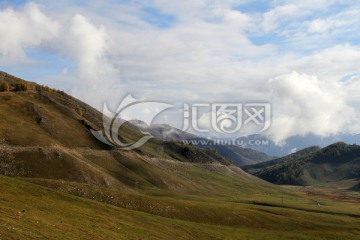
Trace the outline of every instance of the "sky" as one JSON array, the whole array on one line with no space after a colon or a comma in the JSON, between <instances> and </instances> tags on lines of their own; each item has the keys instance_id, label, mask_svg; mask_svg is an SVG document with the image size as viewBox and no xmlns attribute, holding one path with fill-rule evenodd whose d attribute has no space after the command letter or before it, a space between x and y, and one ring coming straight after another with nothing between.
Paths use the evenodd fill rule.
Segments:
<instances>
[{"instance_id":1,"label":"sky","mask_svg":"<svg viewBox=\"0 0 360 240\"><path fill-rule=\"evenodd\" d=\"M286 0L253 1L249 0L187 0L181 1L159 0L50 1L46 0L22 1L0 0L0 69L28 80L63 90L99 109L106 103L115 108L128 93L143 99L170 103L180 107L183 103L229 103L267 102L272 104L271 128L263 134L280 145L290 137L307 135L326 136L342 133L360 133L360 95L360 2L355 0L304 0L300 1ZM182 123L179 110L163 114L160 120L181 128Z\"/></svg>"}]
</instances>

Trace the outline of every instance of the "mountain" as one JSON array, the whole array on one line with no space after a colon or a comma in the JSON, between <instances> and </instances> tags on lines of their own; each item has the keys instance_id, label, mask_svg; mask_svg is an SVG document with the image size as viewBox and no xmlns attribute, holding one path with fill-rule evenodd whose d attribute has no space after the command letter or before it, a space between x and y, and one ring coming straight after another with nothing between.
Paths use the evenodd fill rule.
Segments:
<instances>
[{"instance_id":1,"label":"mountain","mask_svg":"<svg viewBox=\"0 0 360 240\"><path fill-rule=\"evenodd\" d=\"M288 155L287 156L275 159L266 162L245 166L241 168L254 175L259 174L259 172L263 171L264 168L273 166L274 165L278 164L282 164L292 160L295 160L302 157L315 152L321 149L321 148L317 146L313 146L313 147L306 148L292 154Z\"/></svg>"},{"instance_id":2,"label":"mountain","mask_svg":"<svg viewBox=\"0 0 360 240\"><path fill-rule=\"evenodd\" d=\"M140 148L133 151L122 151L114 149L100 142L91 134L90 130L99 130L102 124L102 114L88 105L70 96L63 92L20 79L1 71L0 76L0 84L6 83L10 88L6 91L0 92L0 142L1 156L0 173L10 176L67 180L106 185L125 186L130 182L141 181L146 185L158 187L157 182L163 182L161 178L153 180L159 170L155 170L152 174L150 166L147 173L140 172L145 175L153 174L152 178L148 176L142 176L141 180L133 174L136 169L126 172L127 166L143 160L145 158L152 159L156 158L174 160L184 162L232 165L231 161L219 155L215 151L208 149L201 149L190 145L153 139ZM119 131L120 138L125 142L133 142L143 135L135 129L124 126ZM23 89L18 89L18 86L23 86ZM119 176L122 170L124 175Z\"/></svg>"},{"instance_id":3,"label":"mountain","mask_svg":"<svg viewBox=\"0 0 360 240\"><path fill-rule=\"evenodd\" d=\"M200 148L210 149L214 149L218 154L225 158L232 160L239 167L251 164L267 161L274 158L262 152L256 151L250 148L228 144L223 144L227 142L222 140L223 143L218 143L214 140L202 138L193 134L188 133L175 128L169 125L165 124L158 124L150 126L143 125L141 121L133 121L132 123L134 128L137 128L150 133L153 136L158 139L169 141L176 141L185 143L190 144L196 146Z\"/></svg>"},{"instance_id":4,"label":"mountain","mask_svg":"<svg viewBox=\"0 0 360 240\"><path fill-rule=\"evenodd\" d=\"M356 145L349 145L342 142L338 142L321 149L317 147L308 148L285 157L267 162L264 164L258 164L251 166L243 167L244 170L267 181L278 184L309 185L313 185L344 182L349 181L349 184L360 180L360 146Z\"/></svg>"},{"instance_id":5,"label":"mountain","mask_svg":"<svg viewBox=\"0 0 360 240\"><path fill-rule=\"evenodd\" d=\"M313 146L325 147L336 142L342 141L348 144L360 144L360 134L352 133L341 133L337 134L324 137L310 134L303 136L297 136L289 137L284 143L280 145L273 142L272 140L260 135L251 135L239 138L238 141L243 143L244 147L248 147L257 151L263 152L271 156L279 156L277 157L285 156L294 152L295 151ZM250 141L254 141L255 140L262 142L264 144L246 144Z\"/></svg>"}]
</instances>

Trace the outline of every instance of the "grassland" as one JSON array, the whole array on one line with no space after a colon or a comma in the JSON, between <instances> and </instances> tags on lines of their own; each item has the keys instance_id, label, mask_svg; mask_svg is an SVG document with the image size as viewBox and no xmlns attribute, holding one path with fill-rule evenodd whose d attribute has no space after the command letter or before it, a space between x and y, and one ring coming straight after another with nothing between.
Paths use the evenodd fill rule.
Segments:
<instances>
[{"instance_id":1,"label":"grassland","mask_svg":"<svg viewBox=\"0 0 360 240\"><path fill-rule=\"evenodd\" d=\"M133 210L74 196L12 178L0 176L0 189L2 193L0 197L0 239L358 239L360 232L360 217L352 216L338 212L326 212L322 213L309 210L297 210L290 207L282 208L278 206L265 206L248 202L228 202L218 198L182 197L188 199L178 199L177 197L149 196L141 194L125 194L122 198L141 199L140 202L152 201L160 205L162 209L172 209L173 214L163 217L159 212L147 213L151 210L139 209ZM147 207L151 209L151 205Z\"/></svg>"}]
</instances>

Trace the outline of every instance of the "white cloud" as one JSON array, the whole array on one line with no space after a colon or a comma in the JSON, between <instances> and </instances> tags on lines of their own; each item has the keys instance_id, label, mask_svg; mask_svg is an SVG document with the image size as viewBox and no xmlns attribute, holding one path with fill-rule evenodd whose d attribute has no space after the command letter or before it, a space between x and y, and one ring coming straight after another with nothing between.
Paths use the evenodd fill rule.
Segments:
<instances>
[{"instance_id":1,"label":"white cloud","mask_svg":"<svg viewBox=\"0 0 360 240\"><path fill-rule=\"evenodd\" d=\"M18 64L24 61L31 61L27 57L25 51L29 49L38 47L55 37L59 34L60 27L59 23L48 17L40 11L38 5L32 3L31 2L18 11L11 8L7 8L1 11L0 12L0 31L1 35L0 48L0 63L4 65L7 64Z\"/></svg>"},{"instance_id":2,"label":"white cloud","mask_svg":"<svg viewBox=\"0 0 360 240\"><path fill-rule=\"evenodd\" d=\"M356 24L360 21L360 10L359 6L354 6L349 8L334 15L329 16L315 19L309 22L308 27L308 31L311 35L313 33L317 34L321 34L328 33L324 37L332 38L339 37L343 37L351 33L351 35L355 36L359 33L356 32L357 28Z\"/></svg>"},{"instance_id":3,"label":"white cloud","mask_svg":"<svg viewBox=\"0 0 360 240\"><path fill-rule=\"evenodd\" d=\"M279 27L279 24L286 19L295 17L297 16L300 9L295 5L291 4L285 4L287 5L282 5L278 6L271 10L265 13L264 13L262 21L262 27L265 32L268 32L273 30Z\"/></svg>"},{"instance_id":4,"label":"white cloud","mask_svg":"<svg viewBox=\"0 0 360 240\"><path fill-rule=\"evenodd\" d=\"M104 26L97 27L91 23L88 19L81 15L76 15L70 19L66 19L61 22L53 19L45 14L36 3L29 3L17 11L10 7L0 11L0 31L1 35L0 48L0 64L14 67L23 64L29 64L36 65L36 60L30 58L27 54L27 50L44 50L69 59L75 63L77 71L76 76L71 77L72 81L76 77L77 83L71 83L72 87L71 92L80 98L95 106L100 107L110 91L114 91L112 94L119 93L119 80L118 73L108 58L109 52L112 48L113 43L111 39L108 35ZM98 96L98 99L94 99L94 95ZM62 68L61 74L65 73Z\"/></svg>"},{"instance_id":5,"label":"white cloud","mask_svg":"<svg viewBox=\"0 0 360 240\"><path fill-rule=\"evenodd\" d=\"M266 134L272 138L277 143L281 143L291 136L304 136L310 133L321 136L327 136L331 134L335 134L346 128L347 124L351 123L355 116L354 110L345 102L346 93L344 88L338 83L333 83L314 76L292 72L292 73L280 76L270 80L271 98L273 109L272 125L270 129Z\"/></svg>"},{"instance_id":6,"label":"white cloud","mask_svg":"<svg viewBox=\"0 0 360 240\"><path fill-rule=\"evenodd\" d=\"M290 63L288 63L289 70L297 69L297 71L304 72L311 75L316 75L328 80L328 81L335 82L347 75L352 73L357 72L360 67L360 49L358 46L354 46L347 44L343 44L339 45L336 45L332 47L321 50L310 55L298 58Z\"/></svg>"},{"instance_id":7,"label":"white cloud","mask_svg":"<svg viewBox=\"0 0 360 240\"><path fill-rule=\"evenodd\" d=\"M309 27L309 32L312 33L320 33L327 32L330 28L332 23L325 20L319 19L313 20L315 21L310 22Z\"/></svg>"},{"instance_id":8,"label":"white cloud","mask_svg":"<svg viewBox=\"0 0 360 240\"><path fill-rule=\"evenodd\" d=\"M114 43L108 35L104 26L96 27L92 24L83 15L76 15L70 20L69 27L64 30L64 38L58 39L64 42L64 44L59 50L64 52L68 56L77 64L77 75L80 81L72 91L75 95L95 106L100 107L102 102L110 93L110 91L117 91L119 80L117 71L107 57ZM94 95L98 97L94 100Z\"/></svg>"}]
</instances>

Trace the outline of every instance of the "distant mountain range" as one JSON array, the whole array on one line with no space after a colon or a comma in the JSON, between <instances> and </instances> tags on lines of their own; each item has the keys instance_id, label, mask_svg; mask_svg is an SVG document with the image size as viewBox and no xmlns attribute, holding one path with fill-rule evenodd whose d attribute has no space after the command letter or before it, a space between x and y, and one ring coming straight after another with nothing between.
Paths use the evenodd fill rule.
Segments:
<instances>
[{"instance_id":1,"label":"distant mountain range","mask_svg":"<svg viewBox=\"0 0 360 240\"><path fill-rule=\"evenodd\" d=\"M311 147L297 152L281 158L272 160L267 162L243 167L244 170L267 181L278 184L303 185L312 185L342 183L348 183L350 189L358 189L360 180L360 145L349 145L343 142L339 142L323 148L317 147Z\"/></svg>"},{"instance_id":2,"label":"distant mountain range","mask_svg":"<svg viewBox=\"0 0 360 240\"><path fill-rule=\"evenodd\" d=\"M272 140L260 135L253 135L242 137L238 139L241 142L243 142L245 147L251 148L257 151L263 152L270 156L279 156L277 157L285 156L299 150L307 148L313 146L325 147L336 142L344 142L348 144L360 144L360 134L340 133L335 135L324 137L316 136L311 134L304 136L294 136L287 139L285 143L281 145L275 144ZM250 140L259 140L268 144L252 145L246 145Z\"/></svg>"},{"instance_id":3,"label":"distant mountain range","mask_svg":"<svg viewBox=\"0 0 360 240\"><path fill-rule=\"evenodd\" d=\"M132 121L131 123L134 128L136 128L149 132L153 136L158 139L169 141L175 141L182 142L187 144L194 145L200 148L208 148L215 149L217 153L226 158L231 160L238 166L242 166L266 161L270 160L274 158L262 152L254 150L250 148L226 144L220 144L210 139L203 138L180 130L170 126L166 124L161 124L153 125L149 127L145 125L140 121Z\"/></svg>"},{"instance_id":4,"label":"distant mountain range","mask_svg":"<svg viewBox=\"0 0 360 240\"><path fill-rule=\"evenodd\" d=\"M219 153L223 152L225 156L230 156L231 159L240 166L251 164L285 156L297 151L314 146L325 147L336 142L344 142L348 144L360 144L360 134L343 133L325 137L321 137L313 135L299 136L289 137L283 145L276 144L270 139L258 134L245 136L235 139L237 144L236 146L227 144L227 149L220 148ZM166 124L153 125L150 129L140 121L135 121L135 125L137 125L144 130L149 131L155 138L160 139L173 141L180 140L197 139L208 140L205 136L197 136L193 134L182 131ZM257 151L255 152L248 151L249 155L244 153L244 156L238 157L231 156L231 154L226 154L227 151L236 151L239 147L242 149L251 149ZM221 141L225 141L228 139L221 139L213 138ZM202 144L198 142L199 147L206 144ZM259 144L254 144L256 140Z\"/></svg>"}]
</instances>

